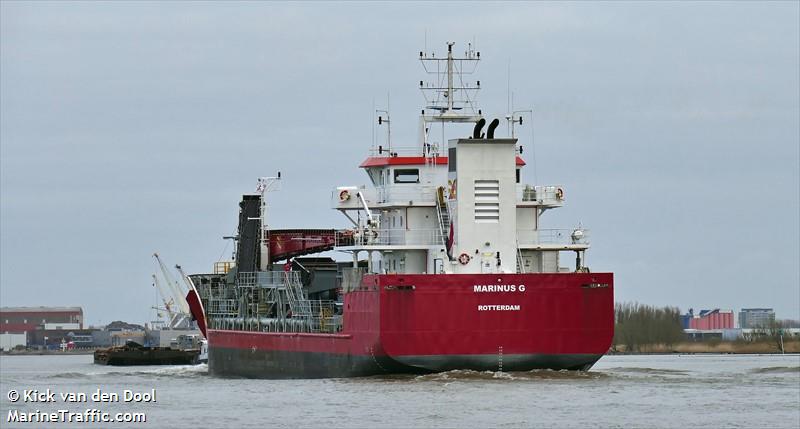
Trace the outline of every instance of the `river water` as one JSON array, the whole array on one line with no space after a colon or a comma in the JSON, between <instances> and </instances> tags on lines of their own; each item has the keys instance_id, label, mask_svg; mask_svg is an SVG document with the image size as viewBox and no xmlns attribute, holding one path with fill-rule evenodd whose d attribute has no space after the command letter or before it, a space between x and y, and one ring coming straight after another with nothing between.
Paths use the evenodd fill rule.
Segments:
<instances>
[{"instance_id":1,"label":"river water","mask_svg":"<svg viewBox=\"0 0 800 429\"><path fill-rule=\"evenodd\" d=\"M589 373L540 371L517 373L458 371L422 376L393 376L352 379L300 380L267 380L221 379L207 375L207 366L109 367L94 365L90 355L64 356L0 356L0 427L151 427L155 428L242 427L557 427L741 427L800 428L800 355L677 355L605 356ZM77 423L78 416L71 423L9 422L9 414L38 416L64 409L88 417L87 409L103 411L113 418L133 418L116 413L145 413L146 423ZM126 391L151 394L155 388L155 402L124 402ZM55 394L54 402L33 402L23 394L34 389ZM93 401L92 394L98 391L119 394L119 402ZM59 396L63 393L86 393L87 402L67 402ZM9 398L11 389L22 396L14 403Z\"/></svg>"}]
</instances>

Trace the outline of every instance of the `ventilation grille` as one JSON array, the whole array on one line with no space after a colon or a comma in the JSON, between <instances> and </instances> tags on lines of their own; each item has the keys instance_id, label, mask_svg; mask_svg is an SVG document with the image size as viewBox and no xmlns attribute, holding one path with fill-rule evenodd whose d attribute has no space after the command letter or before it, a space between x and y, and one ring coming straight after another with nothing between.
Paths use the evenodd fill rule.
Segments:
<instances>
[{"instance_id":1,"label":"ventilation grille","mask_svg":"<svg viewBox=\"0 0 800 429\"><path fill-rule=\"evenodd\" d=\"M500 193L498 180L475 180L474 187L474 200L475 204L474 215L476 223L499 223L499 197Z\"/></svg>"}]
</instances>

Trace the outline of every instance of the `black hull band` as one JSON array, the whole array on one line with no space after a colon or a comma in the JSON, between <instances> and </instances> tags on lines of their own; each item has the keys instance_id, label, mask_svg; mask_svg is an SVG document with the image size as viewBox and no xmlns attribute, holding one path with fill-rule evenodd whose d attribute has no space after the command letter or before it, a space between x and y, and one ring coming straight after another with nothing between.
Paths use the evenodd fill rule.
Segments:
<instances>
[{"instance_id":1,"label":"black hull band","mask_svg":"<svg viewBox=\"0 0 800 429\"><path fill-rule=\"evenodd\" d=\"M451 355L429 356L406 356L391 358L385 356L357 355L271 350L221 348L214 347L209 350L209 373L215 376L272 379L313 378L337 378L409 373L414 374L423 374L460 369L482 371L528 371L536 369L571 370L588 370L602 355L577 354L563 355Z\"/></svg>"}]
</instances>

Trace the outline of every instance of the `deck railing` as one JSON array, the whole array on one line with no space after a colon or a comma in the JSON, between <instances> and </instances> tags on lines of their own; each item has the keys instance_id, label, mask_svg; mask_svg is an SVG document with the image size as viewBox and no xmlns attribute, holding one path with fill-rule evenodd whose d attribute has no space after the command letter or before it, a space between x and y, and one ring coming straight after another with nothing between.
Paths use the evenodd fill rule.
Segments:
<instances>
[{"instance_id":1,"label":"deck railing","mask_svg":"<svg viewBox=\"0 0 800 429\"><path fill-rule=\"evenodd\" d=\"M237 274L237 283L239 287L281 288L286 286L287 278L289 282L296 284L300 284L300 273L297 271L264 271L262 272L241 272Z\"/></svg>"},{"instance_id":2,"label":"deck railing","mask_svg":"<svg viewBox=\"0 0 800 429\"><path fill-rule=\"evenodd\" d=\"M564 204L565 196L564 187L561 185L539 185L535 186L529 185L517 185L516 195L517 201L524 202L537 202L543 205L559 206Z\"/></svg>"},{"instance_id":3,"label":"deck railing","mask_svg":"<svg viewBox=\"0 0 800 429\"><path fill-rule=\"evenodd\" d=\"M435 203L437 186L406 184L399 184L397 185L390 185L376 188L376 198L378 203L389 203L408 204L411 200L414 204L431 203Z\"/></svg>"},{"instance_id":4,"label":"deck railing","mask_svg":"<svg viewBox=\"0 0 800 429\"><path fill-rule=\"evenodd\" d=\"M370 156L375 157L383 157L390 158L393 154L404 157L415 157L424 156L422 147L418 145L412 146L401 146L391 145L391 152L388 146L384 145L381 147L382 151L380 153L378 147L371 148L370 152ZM437 156L447 156L441 153Z\"/></svg>"},{"instance_id":5,"label":"deck railing","mask_svg":"<svg viewBox=\"0 0 800 429\"><path fill-rule=\"evenodd\" d=\"M331 300L309 300L300 282L299 271L272 271L270 272L238 272L236 286L230 285L228 290L222 291L226 299L208 298L206 302L209 327L217 329L229 329L262 332L336 333L342 330L342 314L336 314L336 303Z\"/></svg>"},{"instance_id":6,"label":"deck railing","mask_svg":"<svg viewBox=\"0 0 800 429\"><path fill-rule=\"evenodd\" d=\"M529 245L550 244L557 245L580 244L587 245L590 243L589 238L589 230L585 229L581 229L582 235L576 239L572 237L575 229L550 229L528 230L521 230L517 229L517 240L520 245Z\"/></svg>"},{"instance_id":7,"label":"deck railing","mask_svg":"<svg viewBox=\"0 0 800 429\"><path fill-rule=\"evenodd\" d=\"M368 230L360 234L356 234L346 237L336 237L335 246L370 245L377 245L381 246L394 245L439 245L443 243L442 238L442 233L440 229L413 229L391 228L389 229L380 229L372 231Z\"/></svg>"}]
</instances>

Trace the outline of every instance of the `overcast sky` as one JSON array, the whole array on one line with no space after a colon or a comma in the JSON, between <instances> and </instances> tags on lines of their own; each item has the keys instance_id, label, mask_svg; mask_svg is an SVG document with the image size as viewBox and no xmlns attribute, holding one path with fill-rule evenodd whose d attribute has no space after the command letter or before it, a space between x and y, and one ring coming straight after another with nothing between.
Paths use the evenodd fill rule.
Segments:
<instances>
[{"instance_id":1,"label":"overcast sky","mask_svg":"<svg viewBox=\"0 0 800 429\"><path fill-rule=\"evenodd\" d=\"M158 250L169 265L180 263L190 272L210 272L213 262L232 251L220 237L235 232L240 194L254 191L256 177L283 171L282 191L271 194L273 227L347 227L346 219L329 207L329 192L334 186L367 183L367 176L357 168L371 145L373 100L380 109L390 93L393 143L408 146L416 143L417 115L424 103L416 86L425 76L417 58L426 47L442 55L446 41L457 41L456 52L475 39L482 60L475 78L481 80L480 105L488 117L506 114L509 62L515 107L535 110L535 146L530 141L530 122L519 129L527 163L522 182L565 185L568 205L544 215L544 227L572 227L579 222L591 230L593 246L586 259L592 270L615 272L616 300L699 308L774 307L779 318L800 318L800 43L798 2L484 3L407 4L375 3L133 3L1 2L0 53L0 300L3 306L81 305L88 323L151 320L156 297L149 278L156 268L150 254Z\"/></svg>"}]
</instances>

